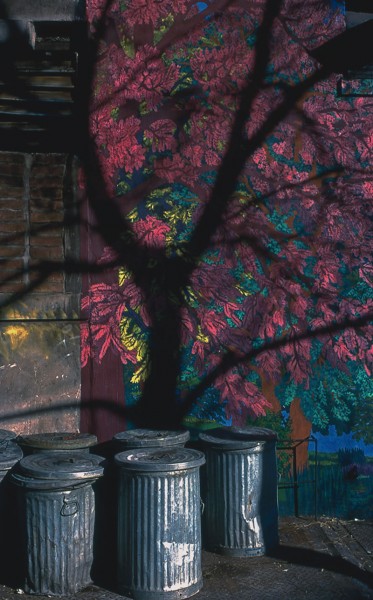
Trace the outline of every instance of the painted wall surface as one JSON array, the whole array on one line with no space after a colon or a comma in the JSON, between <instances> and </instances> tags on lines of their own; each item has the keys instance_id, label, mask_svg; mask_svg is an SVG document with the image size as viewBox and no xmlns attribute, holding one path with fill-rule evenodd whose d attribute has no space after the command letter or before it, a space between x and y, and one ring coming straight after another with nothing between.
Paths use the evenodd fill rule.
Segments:
<instances>
[{"instance_id":1,"label":"painted wall surface","mask_svg":"<svg viewBox=\"0 0 373 600\"><path fill-rule=\"evenodd\" d=\"M12 314L17 314L18 319L2 323L0 329L0 356L1 414L1 428L12 430L19 434L24 434L61 431L78 431L80 418L79 324L69 321L62 321L51 322L40 317L37 321L33 321L29 311L20 318L22 311L12 310Z\"/></svg>"},{"instance_id":2,"label":"painted wall surface","mask_svg":"<svg viewBox=\"0 0 373 600\"><path fill-rule=\"evenodd\" d=\"M321 1L248 2L219 0L110 3L106 13L102 0L87 0L87 10L93 36L99 39L90 121L91 133L96 149L96 168L86 174L90 195L86 208L91 228L88 254L106 273L87 276L82 310L89 320L82 330L83 399L87 402L81 425L107 440L123 426L123 416L139 425L169 426L182 423L194 429L222 424L258 423L275 428L283 439L317 438L320 463L318 477L319 511L350 517L373 516L368 504L372 494L373 393L372 294L372 181L373 96L359 94L358 84L342 82L345 20L340 6ZM298 445L298 468L305 480L313 479L314 442ZM313 481L302 486L301 511L312 512ZM289 463L285 450L280 462L282 480L289 478ZM337 39L340 46L333 47L315 57L315 50ZM102 402L99 413L88 405L91 399ZM281 491L285 511L291 500ZM107 221L100 232L100 218Z\"/></svg>"}]
</instances>

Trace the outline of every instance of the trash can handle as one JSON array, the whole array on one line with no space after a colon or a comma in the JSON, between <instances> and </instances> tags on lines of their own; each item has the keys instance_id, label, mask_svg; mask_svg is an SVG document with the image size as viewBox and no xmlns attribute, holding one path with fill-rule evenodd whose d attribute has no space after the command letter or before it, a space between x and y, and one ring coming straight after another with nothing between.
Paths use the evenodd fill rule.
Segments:
<instances>
[{"instance_id":1,"label":"trash can handle","mask_svg":"<svg viewBox=\"0 0 373 600\"><path fill-rule=\"evenodd\" d=\"M205 509L205 504L200 496L200 504L201 514L203 514Z\"/></svg>"},{"instance_id":2,"label":"trash can handle","mask_svg":"<svg viewBox=\"0 0 373 600\"><path fill-rule=\"evenodd\" d=\"M80 507L78 501L74 499L68 499L70 498L64 496L63 500L63 504L60 511L61 516L72 516L78 513Z\"/></svg>"}]
</instances>

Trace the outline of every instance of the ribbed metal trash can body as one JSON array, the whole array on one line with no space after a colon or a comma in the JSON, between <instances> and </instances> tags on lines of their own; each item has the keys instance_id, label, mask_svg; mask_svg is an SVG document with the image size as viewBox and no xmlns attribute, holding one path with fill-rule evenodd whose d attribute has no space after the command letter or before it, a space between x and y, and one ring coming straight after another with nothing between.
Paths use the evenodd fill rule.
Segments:
<instances>
[{"instance_id":1,"label":"ribbed metal trash can body","mask_svg":"<svg viewBox=\"0 0 373 600\"><path fill-rule=\"evenodd\" d=\"M112 439L110 444L105 444L105 455L111 460L105 471L104 481L100 481L100 488L97 499L96 508L99 514L95 548L94 576L96 581L104 587L109 587L116 578L117 561L117 535L118 527L117 516L118 488L117 467L114 462L114 455L124 451L135 449L155 449L177 447L183 447L189 438L189 431L158 430L145 428L139 428L118 432ZM101 449L99 445L96 452L101 453Z\"/></svg>"},{"instance_id":2,"label":"ribbed metal trash can body","mask_svg":"<svg viewBox=\"0 0 373 600\"><path fill-rule=\"evenodd\" d=\"M23 580L20 585L26 593L44 595L67 595L76 593L91 583L91 571L93 560L93 543L95 520L95 495L93 484L103 473L102 458L84 453L70 455L54 452L29 455L22 460L16 473L12 474L12 482L18 486L19 507L23 525L20 547L23 551Z\"/></svg>"},{"instance_id":3,"label":"ribbed metal trash can body","mask_svg":"<svg viewBox=\"0 0 373 600\"><path fill-rule=\"evenodd\" d=\"M89 453L93 447L97 444L97 438L94 434L71 432L51 432L49 433L43 433L18 436L17 442L21 447L25 456L35 453L54 452L60 452L65 451L69 453L78 453L85 452Z\"/></svg>"},{"instance_id":4,"label":"ribbed metal trash can body","mask_svg":"<svg viewBox=\"0 0 373 600\"><path fill-rule=\"evenodd\" d=\"M16 572L18 564L18 548L17 544L18 518L15 495L13 487L10 483L9 478L14 468L21 459L23 455L22 451L13 440L17 436L9 437L1 434L0 441L0 539L3 550L0 562L0 583L6 584L13 586L16 581Z\"/></svg>"},{"instance_id":5,"label":"ribbed metal trash can body","mask_svg":"<svg viewBox=\"0 0 373 600\"><path fill-rule=\"evenodd\" d=\"M198 592L202 586L201 553L201 516L199 468L205 461L203 454L195 450L179 449L171 449L167 451L157 450L137 450L120 453L115 457L119 470L118 529L118 579L119 591L138 600L178 599L187 598Z\"/></svg>"},{"instance_id":6,"label":"ribbed metal trash can body","mask_svg":"<svg viewBox=\"0 0 373 600\"><path fill-rule=\"evenodd\" d=\"M206 466L204 470L202 486L202 500L204 504L203 523L203 546L208 550L231 556L258 556L266 553L278 544L278 509L277 486L276 435L273 431L262 428L239 429L235 428L220 428L208 434L201 434L200 438L204 446L206 458Z\"/></svg>"}]
</instances>

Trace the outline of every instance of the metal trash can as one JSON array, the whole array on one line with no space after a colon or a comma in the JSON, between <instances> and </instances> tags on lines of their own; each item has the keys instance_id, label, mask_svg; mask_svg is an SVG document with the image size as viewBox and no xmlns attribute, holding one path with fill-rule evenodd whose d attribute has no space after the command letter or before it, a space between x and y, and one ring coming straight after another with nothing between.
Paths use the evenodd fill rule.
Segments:
<instances>
[{"instance_id":1,"label":"metal trash can","mask_svg":"<svg viewBox=\"0 0 373 600\"><path fill-rule=\"evenodd\" d=\"M17 436L17 442L21 447L25 456L35 453L58 451L68 451L70 454L76 452L90 452L91 448L97 444L97 438L94 434L70 432L51 432L49 433L43 433Z\"/></svg>"},{"instance_id":2,"label":"metal trash can","mask_svg":"<svg viewBox=\"0 0 373 600\"><path fill-rule=\"evenodd\" d=\"M204 506L202 526L203 546L208 550L231 556L255 556L264 554L278 544L278 507L277 488L276 433L269 429L253 427L247 428L223 427L200 435L206 455L206 466L203 473L202 490L202 499Z\"/></svg>"},{"instance_id":3,"label":"metal trash can","mask_svg":"<svg viewBox=\"0 0 373 600\"><path fill-rule=\"evenodd\" d=\"M21 586L26 593L54 595L67 595L76 593L91 583L91 570L93 559L93 541L95 517L95 495L93 484L103 473L103 458L85 453L69 455L65 452L30 454L21 460L16 471L11 476L12 483L18 486L18 498L22 527L20 545L23 556L23 569Z\"/></svg>"},{"instance_id":4,"label":"metal trash can","mask_svg":"<svg viewBox=\"0 0 373 600\"><path fill-rule=\"evenodd\" d=\"M13 438L0 438L0 484L9 472L23 457L23 453L21 449L13 440Z\"/></svg>"},{"instance_id":5,"label":"metal trash can","mask_svg":"<svg viewBox=\"0 0 373 600\"><path fill-rule=\"evenodd\" d=\"M118 525L117 521L118 487L118 478L117 467L114 461L114 455L127 450L136 449L155 449L177 447L183 447L189 438L189 431L159 430L139 428L118 432L112 439L109 445L105 444L104 453L110 459L103 479L100 483L96 506L98 526L96 530L95 541L95 549L94 574L95 581L103 587L109 587L112 581L117 579L117 539ZM94 451L101 452L100 445Z\"/></svg>"},{"instance_id":6,"label":"metal trash can","mask_svg":"<svg viewBox=\"0 0 373 600\"><path fill-rule=\"evenodd\" d=\"M17 513L13 486L9 485L9 477L14 467L21 459L23 455L21 448L12 440L17 436L10 437L6 437L4 430L0 430L0 538L2 546L6 551L2 553L2 558L0 562L0 583L7 584L13 586L16 579L16 571L18 556L18 550L16 540L17 535L18 517Z\"/></svg>"},{"instance_id":7,"label":"metal trash can","mask_svg":"<svg viewBox=\"0 0 373 600\"><path fill-rule=\"evenodd\" d=\"M14 439L17 438L17 434L14 432L10 430L2 429L0 429L0 444L1 446L2 442L10 439Z\"/></svg>"},{"instance_id":8,"label":"metal trash can","mask_svg":"<svg viewBox=\"0 0 373 600\"><path fill-rule=\"evenodd\" d=\"M114 447L117 453L127 450L137 448L142 449L178 447L183 447L190 437L189 431L156 430L148 429L133 429L117 433L113 438Z\"/></svg>"},{"instance_id":9,"label":"metal trash can","mask_svg":"<svg viewBox=\"0 0 373 600\"><path fill-rule=\"evenodd\" d=\"M201 517L199 468L205 461L204 455L199 451L180 448L172 448L164 450L136 450L123 452L116 455L115 460L119 468L118 531L118 583L120 592L137 600L184 599L196 594L202 587L201 552Z\"/></svg>"}]
</instances>

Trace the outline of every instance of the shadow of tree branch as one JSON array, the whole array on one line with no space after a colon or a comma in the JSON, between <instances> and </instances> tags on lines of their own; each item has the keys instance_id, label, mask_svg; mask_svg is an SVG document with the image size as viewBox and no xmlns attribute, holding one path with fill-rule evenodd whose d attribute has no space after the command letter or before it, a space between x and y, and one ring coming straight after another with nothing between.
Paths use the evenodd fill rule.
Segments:
<instances>
[{"instance_id":1,"label":"shadow of tree branch","mask_svg":"<svg viewBox=\"0 0 373 600\"><path fill-rule=\"evenodd\" d=\"M270 46L274 22L279 18L282 6L281 0L267 0L261 24L258 28L254 64L250 77L242 90L225 152L208 200L185 248L183 256L167 256L162 248L148 248L135 237L125 213L160 183L154 176L134 189L131 193L115 197L108 192L95 141L92 137L90 122L95 71L109 15L113 2L108 0L94 35L87 36L81 59L84 67L77 94L79 101L77 115L79 129L77 153L84 167L87 198L95 223L88 226L115 252L116 258L103 264L75 260L53 261L43 260L32 266L4 277L3 283L9 283L25 275L38 276L22 290L12 294L2 301L2 306L7 307L35 290L54 272L96 275L123 265L130 271L136 285L142 291L150 321L148 349L150 370L142 391L142 397L135 408L125 409L125 414L138 424L180 426L182 419L216 378L267 351L308 338L335 333L349 327L361 327L371 320L371 314L337 323L330 323L324 328L307 330L300 334L288 335L241 354L228 350L217 365L183 399L180 407L175 401L177 383L181 367L181 312L184 305L183 290L189 285L204 253L214 245L214 236L224 222L239 178L247 162L275 129L293 111L300 113L298 103L308 91L342 65L339 55L328 62L330 45L313 54L322 64L299 83L281 86L281 101L272 110L256 132L248 139L245 127L251 116L253 105L260 91L266 87L265 77L270 57ZM256 235L242 235L231 241L231 245L246 243L257 257L279 262L279 258L261 241L261 231ZM230 0L216 0L203 15L196 15L184 27L197 28L214 10L223 11ZM160 54L185 32L183 27L174 27L163 39L158 49ZM17 86L16 74L11 61L4 81L20 95L28 96L28 90ZM340 48L350 37L347 32L336 39L336 48ZM297 185L280 185L273 194L284 188L296 190ZM32 231L49 231L54 224L48 224ZM77 224L80 219L70 219L69 224ZM312 176L301 185L315 180L316 176ZM326 209L324 205L319 207L319 215ZM303 283L309 283L304 275Z\"/></svg>"}]
</instances>

